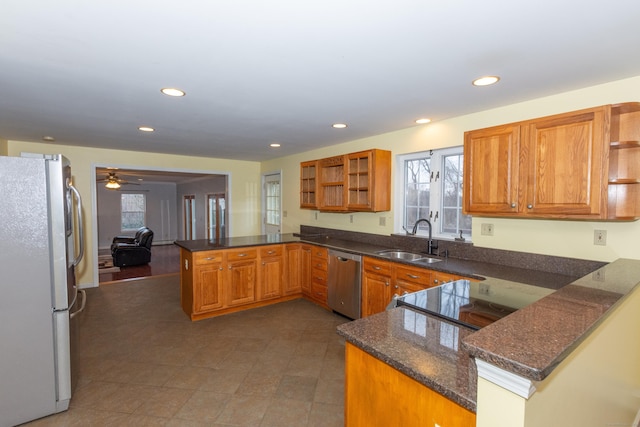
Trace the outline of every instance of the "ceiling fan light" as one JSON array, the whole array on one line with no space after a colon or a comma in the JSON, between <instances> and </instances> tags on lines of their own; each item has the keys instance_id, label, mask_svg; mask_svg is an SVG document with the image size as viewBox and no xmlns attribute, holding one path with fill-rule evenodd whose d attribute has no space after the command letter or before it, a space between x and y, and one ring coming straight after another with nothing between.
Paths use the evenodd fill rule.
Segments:
<instances>
[{"instance_id":1,"label":"ceiling fan light","mask_svg":"<svg viewBox=\"0 0 640 427\"><path fill-rule=\"evenodd\" d=\"M114 189L112 190L118 189L121 187L120 183L117 181L112 179L108 179L110 180L104 186L108 189Z\"/></svg>"}]
</instances>

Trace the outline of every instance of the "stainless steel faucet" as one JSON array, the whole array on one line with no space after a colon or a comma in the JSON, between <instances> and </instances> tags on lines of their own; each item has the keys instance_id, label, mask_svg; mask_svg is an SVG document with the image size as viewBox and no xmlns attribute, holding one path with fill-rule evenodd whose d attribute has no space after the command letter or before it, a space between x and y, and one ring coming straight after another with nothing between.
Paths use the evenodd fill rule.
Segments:
<instances>
[{"instance_id":1,"label":"stainless steel faucet","mask_svg":"<svg viewBox=\"0 0 640 427\"><path fill-rule=\"evenodd\" d=\"M422 218L417 220L415 224L411 233L413 235L417 234L418 226L421 222L425 222L428 226L428 247L427 252L430 256L434 254L434 250L438 249L438 245L436 241L435 243L432 238L432 224L427 218Z\"/></svg>"}]
</instances>

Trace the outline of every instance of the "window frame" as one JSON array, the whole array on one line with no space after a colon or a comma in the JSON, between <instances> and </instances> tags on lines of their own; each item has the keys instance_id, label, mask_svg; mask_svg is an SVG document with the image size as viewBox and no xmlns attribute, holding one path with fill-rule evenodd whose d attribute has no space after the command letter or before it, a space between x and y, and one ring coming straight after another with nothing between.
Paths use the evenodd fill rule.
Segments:
<instances>
[{"instance_id":1,"label":"window frame","mask_svg":"<svg viewBox=\"0 0 640 427\"><path fill-rule=\"evenodd\" d=\"M142 227L146 225L146 217L147 209L146 211L147 198L145 193L139 192L128 192L126 193L121 193L120 198L120 227L122 233L128 232L135 231ZM142 196L143 203L144 207L142 213L142 224L131 228L125 228L124 225L124 213L125 215L123 199L128 196ZM138 211L126 211L129 212L140 212Z\"/></svg>"},{"instance_id":2,"label":"window frame","mask_svg":"<svg viewBox=\"0 0 640 427\"><path fill-rule=\"evenodd\" d=\"M394 175L395 180L394 219L394 232L398 234L404 234L412 230L413 224L404 224L406 214L405 210L406 202L406 175L405 165L407 161L428 158L430 159L430 171L435 176L439 173L439 177L444 177L444 159L449 156L463 155L463 145L451 147L396 155L396 171ZM443 180L439 179L436 181L430 180L430 193L429 202L430 210L438 212L438 217L436 221L432 221L432 237L441 240L454 240L459 234L448 232L441 232L441 224L443 212ZM467 242L471 242L471 227L469 230L463 232L463 236ZM419 229L416 235L421 236L428 236L428 231ZM460 190L460 201L461 199L463 190L461 185Z\"/></svg>"}]
</instances>

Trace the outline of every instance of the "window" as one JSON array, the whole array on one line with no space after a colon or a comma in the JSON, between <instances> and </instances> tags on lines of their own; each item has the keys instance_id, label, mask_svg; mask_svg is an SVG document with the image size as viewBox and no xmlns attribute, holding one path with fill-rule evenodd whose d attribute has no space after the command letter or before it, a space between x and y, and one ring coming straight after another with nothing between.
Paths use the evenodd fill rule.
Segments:
<instances>
[{"instance_id":1,"label":"window","mask_svg":"<svg viewBox=\"0 0 640 427\"><path fill-rule=\"evenodd\" d=\"M125 193L127 194L121 194L121 227L122 231L136 230L144 226L145 226L146 203L146 199L144 194Z\"/></svg>"},{"instance_id":2,"label":"window","mask_svg":"<svg viewBox=\"0 0 640 427\"><path fill-rule=\"evenodd\" d=\"M434 237L443 238L453 238L459 236L461 231L464 237L471 238L471 216L462 214L463 159L462 146L451 148L403 155L398 157L398 169L403 174L401 178L396 180L398 187L396 194L401 195L396 211L402 214L402 218L395 223L402 227L396 232L411 231L417 220L423 218L429 219L433 228L432 233ZM426 223L421 223L417 231L417 235L428 235L428 227Z\"/></svg>"}]
</instances>

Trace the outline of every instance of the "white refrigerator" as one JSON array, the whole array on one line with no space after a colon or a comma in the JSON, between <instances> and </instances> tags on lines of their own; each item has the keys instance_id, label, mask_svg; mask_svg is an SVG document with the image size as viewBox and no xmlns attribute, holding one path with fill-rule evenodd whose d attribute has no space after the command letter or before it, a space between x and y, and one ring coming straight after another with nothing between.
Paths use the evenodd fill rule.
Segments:
<instances>
[{"instance_id":1,"label":"white refrigerator","mask_svg":"<svg viewBox=\"0 0 640 427\"><path fill-rule=\"evenodd\" d=\"M12 426L59 412L67 410L75 382L75 362L78 314L84 307L86 296L85 291L77 291L75 269L83 255L82 208L79 194L73 185L69 160L60 155L24 155L24 157L0 157L0 344L0 427Z\"/></svg>"}]
</instances>

